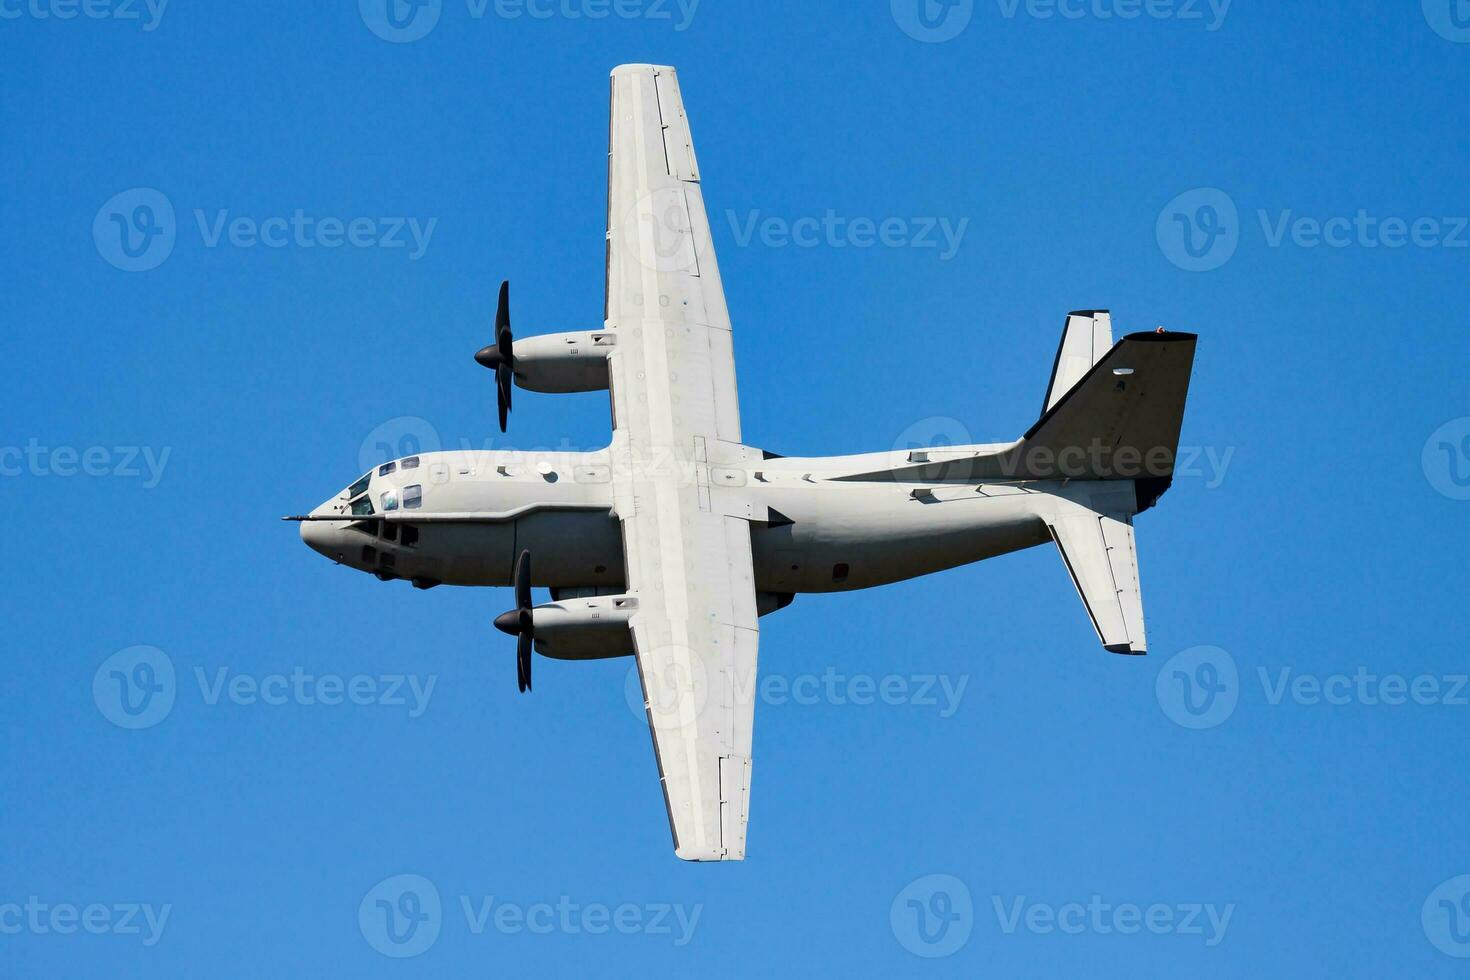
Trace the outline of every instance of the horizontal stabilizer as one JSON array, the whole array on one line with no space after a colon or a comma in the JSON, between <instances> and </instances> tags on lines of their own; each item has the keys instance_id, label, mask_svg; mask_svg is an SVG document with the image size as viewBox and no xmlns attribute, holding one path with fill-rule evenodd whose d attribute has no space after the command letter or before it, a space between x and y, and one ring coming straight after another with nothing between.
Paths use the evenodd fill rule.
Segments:
<instances>
[{"instance_id":1,"label":"horizontal stabilizer","mask_svg":"<svg viewBox=\"0 0 1470 980\"><path fill-rule=\"evenodd\" d=\"M1043 415L1055 406L1113 346L1113 336L1110 312L1105 311L1088 311L1070 313L1059 347L1043 409Z\"/></svg>"},{"instance_id":2,"label":"horizontal stabilizer","mask_svg":"<svg viewBox=\"0 0 1470 980\"><path fill-rule=\"evenodd\" d=\"M1102 643L1109 652L1143 656L1147 649L1134 528L1129 513L1101 514L1080 506L1068 506L1047 518L1047 524Z\"/></svg>"}]
</instances>

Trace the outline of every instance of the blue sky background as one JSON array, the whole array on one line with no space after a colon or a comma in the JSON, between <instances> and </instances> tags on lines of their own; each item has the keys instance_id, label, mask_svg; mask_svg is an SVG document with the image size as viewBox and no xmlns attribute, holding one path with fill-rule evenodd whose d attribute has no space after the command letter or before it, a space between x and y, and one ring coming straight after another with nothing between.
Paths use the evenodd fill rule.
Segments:
<instances>
[{"instance_id":1,"label":"blue sky background","mask_svg":"<svg viewBox=\"0 0 1470 980\"><path fill-rule=\"evenodd\" d=\"M548 19L504 17L445 0L433 30L409 44L381 39L354 3L169 4L160 18L57 19L59 0L5 0L0 25L0 241L4 394L7 668L0 672L0 928L6 903L170 905L162 936L0 932L0 973L9 976L449 976L635 970L997 976L1458 976L1470 951L1463 748L1470 705L1375 703L1357 690L1340 706L1276 697L1259 678L1371 674L1447 679L1470 672L1465 601L1470 421L1465 172L1470 10L1417 2L1235 3L1226 15L1114 17L1107 1L1074 19L988 0L949 11L952 39L931 44L906 3L704 1L694 12L628 0L632 18L587 19L591 0L568 0ZM488 339L497 283L512 279L521 334L601 326L608 69L635 60L679 65L736 331L746 441L790 455L875 451L932 438L1012 439L1034 419L1066 311L1111 306L1120 332L1168 326L1202 335L1183 442L1210 452L1138 526L1153 656L1139 661L1102 653L1059 560L1045 548L870 593L804 598L763 624L762 674L964 682L958 705L773 699L759 706L749 861L737 866L689 867L672 858L647 730L625 703L626 663L538 664L535 696L516 695L511 646L489 627L509 593L384 585L312 555L278 516L306 510L354 479L379 432L458 446L599 448L608 438L605 398L521 396L509 441L493 437L493 389L470 355ZM426 248L208 245L194 214L438 220ZM426 711L391 705L210 703L196 677L291 675L434 677ZM1234 908L1222 937L1184 933L1010 930L995 910L1091 901ZM470 928L460 898L479 904L674 907L699 916L691 936ZM833 212L842 218L969 221L959 250L739 242L751 218L793 222ZM380 956L357 915L371 888L398 874L423 875L443 900L437 939L412 960ZM159 649L178 677L172 711L144 731L114 725L92 682L109 657L140 644ZM135 187L156 189L175 210L174 246L156 269L126 272L104 204ZM1335 248L1261 224L1367 216L1436 220L1401 249L1356 231ZM169 454L158 481L118 446ZM1180 214L1211 270L1188 271ZM1217 685L1191 702L1172 694L1181 677ZM934 918L927 944L907 899L915 896ZM92 454L92 477L54 448Z\"/></svg>"}]
</instances>

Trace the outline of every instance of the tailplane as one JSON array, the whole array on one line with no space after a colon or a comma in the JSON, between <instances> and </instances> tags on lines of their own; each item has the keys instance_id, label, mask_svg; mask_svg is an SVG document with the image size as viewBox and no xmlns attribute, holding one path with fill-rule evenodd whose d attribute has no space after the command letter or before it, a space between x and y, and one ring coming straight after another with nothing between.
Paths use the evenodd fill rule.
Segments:
<instances>
[{"instance_id":1,"label":"tailplane","mask_svg":"<svg viewBox=\"0 0 1470 980\"><path fill-rule=\"evenodd\" d=\"M1044 520L1104 648L1112 653L1142 656L1148 652L1134 527L1132 494L1100 483L1065 496L1051 495L1042 507Z\"/></svg>"},{"instance_id":2,"label":"tailplane","mask_svg":"<svg viewBox=\"0 0 1470 980\"><path fill-rule=\"evenodd\" d=\"M1069 314L1057 354L1042 411L1043 415L1051 410L1114 345L1111 318L1109 311L1084 311Z\"/></svg>"}]
</instances>

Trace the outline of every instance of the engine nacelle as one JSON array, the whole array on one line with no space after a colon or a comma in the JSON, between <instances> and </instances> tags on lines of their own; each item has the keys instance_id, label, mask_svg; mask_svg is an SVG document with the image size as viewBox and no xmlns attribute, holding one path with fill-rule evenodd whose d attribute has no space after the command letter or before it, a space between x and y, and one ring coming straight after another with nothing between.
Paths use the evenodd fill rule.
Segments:
<instances>
[{"instance_id":1,"label":"engine nacelle","mask_svg":"<svg viewBox=\"0 0 1470 980\"><path fill-rule=\"evenodd\" d=\"M545 393L571 393L607 390L609 386L607 356L616 345L616 335L610 331L589 332L536 336L514 342L514 376L516 384L523 389Z\"/></svg>"},{"instance_id":2,"label":"engine nacelle","mask_svg":"<svg viewBox=\"0 0 1470 980\"><path fill-rule=\"evenodd\" d=\"M532 609L535 649L545 657L562 660L596 660L632 656L635 652L629 624L638 607L638 599L628 595L571 597Z\"/></svg>"}]
</instances>

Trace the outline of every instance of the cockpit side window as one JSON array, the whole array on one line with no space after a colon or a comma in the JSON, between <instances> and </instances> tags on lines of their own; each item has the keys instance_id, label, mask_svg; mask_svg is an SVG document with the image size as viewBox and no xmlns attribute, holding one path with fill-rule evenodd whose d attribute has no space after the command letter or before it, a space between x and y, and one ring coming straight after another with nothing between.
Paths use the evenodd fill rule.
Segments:
<instances>
[{"instance_id":1,"label":"cockpit side window","mask_svg":"<svg viewBox=\"0 0 1470 980\"><path fill-rule=\"evenodd\" d=\"M372 476L371 470L355 483L347 490L346 495L348 499L353 499L363 494L368 490Z\"/></svg>"},{"instance_id":2,"label":"cockpit side window","mask_svg":"<svg viewBox=\"0 0 1470 980\"><path fill-rule=\"evenodd\" d=\"M392 490L381 493L380 500L382 509L385 513L397 510L399 505L397 492Z\"/></svg>"},{"instance_id":3,"label":"cockpit side window","mask_svg":"<svg viewBox=\"0 0 1470 980\"><path fill-rule=\"evenodd\" d=\"M396 462L388 462L379 467L378 472L378 476L383 477L390 475L395 472L397 466Z\"/></svg>"},{"instance_id":4,"label":"cockpit side window","mask_svg":"<svg viewBox=\"0 0 1470 980\"><path fill-rule=\"evenodd\" d=\"M354 516L369 516L375 513L373 507L370 497L365 496L354 501L351 505L351 511Z\"/></svg>"},{"instance_id":5,"label":"cockpit side window","mask_svg":"<svg viewBox=\"0 0 1470 980\"><path fill-rule=\"evenodd\" d=\"M420 509L422 506L422 485L412 485L404 488L402 504L405 509Z\"/></svg>"},{"instance_id":6,"label":"cockpit side window","mask_svg":"<svg viewBox=\"0 0 1470 980\"><path fill-rule=\"evenodd\" d=\"M403 459L400 463L401 469L405 471L418 468L420 464L420 458L416 456Z\"/></svg>"}]
</instances>

